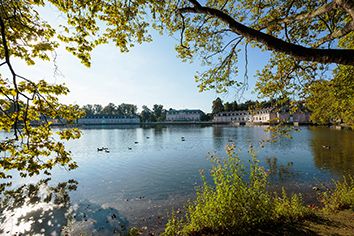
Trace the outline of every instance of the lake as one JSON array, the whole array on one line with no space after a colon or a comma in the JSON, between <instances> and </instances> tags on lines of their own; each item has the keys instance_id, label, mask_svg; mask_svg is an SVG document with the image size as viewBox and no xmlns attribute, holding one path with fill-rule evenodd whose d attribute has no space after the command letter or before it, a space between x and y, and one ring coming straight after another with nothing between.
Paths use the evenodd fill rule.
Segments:
<instances>
[{"instance_id":1,"label":"lake","mask_svg":"<svg viewBox=\"0 0 354 236\"><path fill-rule=\"evenodd\" d=\"M262 140L271 138L271 132L265 132L265 127L238 127L222 126L173 125L169 126L143 127L136 126L116 127L94 127L82 130L83 134L79 140L70 141L66 144L80 167L70 172L59 167L52 170L51 180L43 180L44 176L23 179L14 177L12 188L16 191L3 197L0 221L0 235L12 235L19 233L29 234L58 235L63 231L74 235L80 232L91 232L95 235L109 235L123 233L131 226L143 227L144 232L159 232L166 221L166 216L173 207L176 211L189 199L194 197L196 187L201 185L200 170L210 168L209 154L215 154L221 157L225 156L225 145L234 143L240 150L240 156L247 166L250 157L247 153L250 146L253 146L262 165L271 173L270 177L274 190L283 185L291 192L302 192L306 202L315 201L313 187L322 187L321 183L330 187L332 179L338 179L347 174L354 174L354 131L340 130L323 127L299 127L300 131L291 131L291 139L283 137L278 142L262 144ZM109 153L96 151L98 147L108 147ZM330 146L329 150L322 146ZM66 224L70 226L63 229Z\"/></svg>"}]
</instances>

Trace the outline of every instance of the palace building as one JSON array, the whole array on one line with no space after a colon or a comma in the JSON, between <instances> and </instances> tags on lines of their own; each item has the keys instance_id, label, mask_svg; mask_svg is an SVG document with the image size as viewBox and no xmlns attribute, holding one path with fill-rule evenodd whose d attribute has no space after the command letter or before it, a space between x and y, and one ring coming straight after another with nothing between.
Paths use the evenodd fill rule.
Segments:
<instances>
[{"instance_id":1,"label":"palace building","mask_svg":"<svg viewBox=\"0 0 354 236\"><path fill-rule=\"evenodd\" d=\"M166 121L171 121L169 122L176 121L200 121L203 114L205 114L200 110L194 109L188 110L190 109L178 110L170 109L172 110L167 111L166 116Z\"/></svg>"},{"instance_id":2,"label":"palace building","mask_svg":"<svg viewBox=\"0 0 354 236\"><path fill-rule=\"evenodd\" d=\"M287 123L291 123L295 122L302 123L310 123L310 113L306 112L301 112L301 111L293 113L276 111L271 108L266 108L252 111L239 110L241 111L221 112L214 116L213 121L215 123L251 123L262 124L277 123L281 121Z\"/></svg>"},{"instance_id":3,"label":"palace building","mask_svg":"<svg viewBox=\"0 0 354 236\"><path fill-rule=\"evenodd\" d=\"M110 115L88 115L90 116L86 116L77 120L77 124L89 125L110 124L136 124L140 123L140 120L138 116L128 116Z\"/></svg>"}]
</instances>

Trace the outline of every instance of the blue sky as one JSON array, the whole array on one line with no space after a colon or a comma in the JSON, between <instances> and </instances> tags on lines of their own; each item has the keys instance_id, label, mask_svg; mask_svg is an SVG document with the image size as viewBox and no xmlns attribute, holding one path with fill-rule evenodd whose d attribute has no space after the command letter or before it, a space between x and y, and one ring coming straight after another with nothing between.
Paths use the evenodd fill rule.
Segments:
<instances>
[{"instance_id":1,"label":"blue sky","mask_svg":"<svg viewBox=\"0 0 354 236\"><path fill-rule=\"evenodd\" d=\"M201 109L206 112L211 112L211 102L218 96L225 101L232 101L239 98L234 90L230 90L227 94L217 94L214 90L200 93L194 78L196 71L203 71L199 61L192 63L182 63L174 49L179 40L154 33L153 42L135 46L129 53L122 53L112 44L100 46L92 52L92 66L88 68L80 64L79 60L69 53L62 47L57 50L56 64L60 72L54 75L54 62L39 62L34 66L29 67L22 61L16 60L15 68L22 75L34 80L43 79L53 83L65 83L69 88L71 92L68 96L62 98L63 102L81 105L98 103L104 105L110 102L117 104L128 103L137 105L140 111L142 104L151 107L155 104L162 104L165 108L186 109ZM253 89L255 80L254 76L256 69L262 69L270 54L248 47L249 63L248 67L249 75L249 89L243 94L244 99L255 99L256 95L251 93ZM49 7L43 10L43 18L53 24L57 24L63 20L53 8ZM244 57L240 57L239 79L243 81L244 67Z\"/></svg>"}]
</instances>

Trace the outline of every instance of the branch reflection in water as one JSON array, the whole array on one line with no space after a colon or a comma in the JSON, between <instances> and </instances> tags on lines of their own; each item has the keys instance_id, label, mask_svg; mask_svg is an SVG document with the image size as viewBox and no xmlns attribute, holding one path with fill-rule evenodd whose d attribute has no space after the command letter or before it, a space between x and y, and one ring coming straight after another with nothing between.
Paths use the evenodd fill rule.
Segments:
<instances>
[{"instance_id":1,"label":"branch reflection in water","mask_svg":"<svg viewBox=\"0 0 354 236\"><path fill-rule=\"evenodd\" d=\"M0 235L83 235L87 234L102 235L127 234L128 228L128 221L123 217L119 213L115 208L104 208L87 200L80 201L79 203L72 205L69 193L76 190L78 186L78 182L73 179L50 186L50 178L40 180L34 184L25 184L18 188L9 190L3 190L0 194Z\"/></svg>"},{"instance_id":2,"label":"branch reflection in water","mask_svg":"<svg viewBox=\"0 0 354 236\"><path fill-rule=\"evenodd\" d=\"M284 182L290 179L290 178L295 177L296 173L293 167L293 162L288 162L284 164L278 162L278 158L274 157L266 157L265 159L266 167L269 173L270 181L274 183L275 182Z\"/></svg>"}]
</instances>

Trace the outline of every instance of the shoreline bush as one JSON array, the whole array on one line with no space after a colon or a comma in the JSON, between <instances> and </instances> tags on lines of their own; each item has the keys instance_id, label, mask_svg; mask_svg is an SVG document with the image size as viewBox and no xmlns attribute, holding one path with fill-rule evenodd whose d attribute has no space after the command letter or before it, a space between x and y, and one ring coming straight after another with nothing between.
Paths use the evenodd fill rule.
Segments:
<instances>
[{"instance_id":1,"label":"shoreline bush","mask_svg":"<svg viewBox=\"0 0 354 236\"><path fill-rule=\"evenodd\" d=\"M337 211L339 210L350 209L354 211L354 177L350 176L344 176L342 181L334 181L335 187L333 190L329 190L322 193L321 193L320 197L320 201L322 202L324 211L331 212Z\"/></svg>"},{"instance_id":2,"label":"shoreline bush","mask_svg":"<svg viewBox=\"0 0 354 236\"><path fill-rule=\"evenodd\" d=\"M301 196L296 194L288 197L284 189L281 195L267 191L268 181L268 173L260 166L253 149L249 151L251 156L249 173L246 169L235 150L235 145L227 146L227 156L224 160L213 156L211 159L214 164L210 172L211 176L213 180L213 184L208 184L205 176L202 172L203 186L197 190L197 195L195 200L188 203L186 207L186 211L184 217L178 217L173 212L166 226L163 235L188 235L211 234L240 235L273 225L299 222L300 220L312 215L311 210L303 204Z\"/></svg>"}]
</instances>

